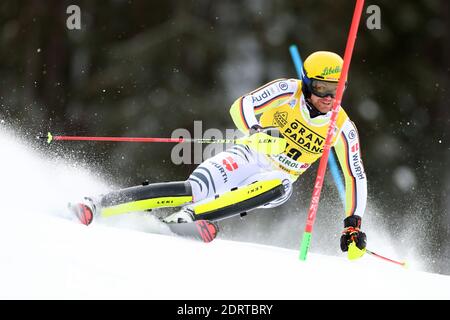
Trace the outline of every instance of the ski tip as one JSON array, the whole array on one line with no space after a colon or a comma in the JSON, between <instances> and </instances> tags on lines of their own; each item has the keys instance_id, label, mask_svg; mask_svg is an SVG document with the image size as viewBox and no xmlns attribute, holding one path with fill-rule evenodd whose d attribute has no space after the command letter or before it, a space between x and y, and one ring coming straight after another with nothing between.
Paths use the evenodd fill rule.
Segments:
<instances>
[{"instance_id":1,"label":"ski tip","mask_svg":"<svg viewBox=\"0 0 450 320\"><path fill-rule=\"evenodd\" d=\"M197 220L195 222L197 226L200 235L203 242L208 243L215 239L219 231L218 226L216 223L206 220Z\"/></svg>"},{"instance_id":2,"label":"ski tip","mask_svg":"<svg viewBox=\"0 0 450 320\"><path fill-rule=\"evenodd\" d=\"M92 211L89 207L84 204L80 203L77 203L71 204L69 202L68 206L70 211L72 211L73 215L78 219L80 223L87 226L90 225L93 220L93 215Z\"/></svg>"},{"instance_id":3,"label":"ski tip","mask_svg":"<svg viewBox=\"0 0 450 320\"><path fill-rule=\"evenodd\" d=\"M218 233L219 229L216 223L208 220L195 220L197 221L182 223L166 223L172 233L182 237L189 238L207 243L213 241L216 237Z\"/></svg>"},{"instance_id":4,"label":"ski tip","mask_svg":"<svg viewBox=\"0 0 450 320\"><path fill-rule=\"evenodd\" d=\"M408 269L410 268L410 266L408 262L407 261L403 261L401 265L402 265L403 268Z\"/></svg>"}]
</instances>

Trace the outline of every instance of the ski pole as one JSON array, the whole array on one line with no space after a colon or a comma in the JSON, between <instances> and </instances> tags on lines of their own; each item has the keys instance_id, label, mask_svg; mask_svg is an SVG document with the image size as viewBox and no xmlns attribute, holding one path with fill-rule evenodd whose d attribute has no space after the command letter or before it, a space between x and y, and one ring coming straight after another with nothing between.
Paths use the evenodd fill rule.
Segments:
<instances>
[{"instance_id":1,"label":"ski pole","mask_svg":"<svg viewBox=\"0 0 450 320\"><path fill-rule=\"evenodd\" d=\"M338 110L340 105L349 68L357 33L358 28L364 4L364 0L357 0L347 41L344 57L343 67L338 84L335 101L332 107L332 113L322 156L320 160L318 171L315 182L304 232L300 247L299 259L305 262L310 245L313 227L317 212L327 164L333 134L338 114Z\"/></svg>"},{"instance_id":2,"label":"ski pole","mask_svg":"<svg viewBox=\"0 0 450 320\"><path fill-rule=\"evenodd\" d=\"M405 268L408 268L408 265L406 261L401 262L397 261L394 260L383 256L379 254L374 252L367 249L366 248L366 252L385 261L387 261L401 266Z\"/></svg>"},{"instance_id":3,"label":"ski pole","mask_svg":"<svg viewBox=\"0 0 450 320\"><path fill-rule=\"evenodd\" d=\"M339 196L345 208L345 188L341 177L339 171L336 160L334 154L330 151L328 161L330 170L334 181L336 186L338 190ZM289 47L289 49L297 74L298 78L301 79L303 71L302 64L303 66L302 60L297 46L294 44Z\"/></svg>"},{"instance_id":4,"label":"ski pole","mask_svg":"<svg viewBox=\"0 0 450 320\"><path fill-rule=\"evenodd\" d=\"M271 136L263 132L256 133L250 136L234 139L197 139L175 138L164 138L142 137L111 137L89 136L76 136L52 135L49 131L47 136L38 136L39 139L47 140L49 144L53 141L91 141L114 142L134 142L157 143L199 143L208 144L212 143L225 144L230 143L247 145L256 151L268 154L278 154L284 151L286 147L286 143L285 139Z\"/></svg>"}]
</instances>

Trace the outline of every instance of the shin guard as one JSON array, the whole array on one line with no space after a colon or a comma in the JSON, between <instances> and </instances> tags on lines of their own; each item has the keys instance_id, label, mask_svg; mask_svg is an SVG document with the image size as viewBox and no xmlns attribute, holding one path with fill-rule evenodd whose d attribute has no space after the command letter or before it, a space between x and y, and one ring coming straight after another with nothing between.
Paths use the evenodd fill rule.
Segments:
<instances>
[{"instance_id":1,"label":"shin guard","mask_svg":"<svg viewBox=\"0 0 450 320\"><path fill-rule=\"evenodd\" d=\"M190 184L184 181L176 182L157 183L133 187L127 188L112 192L103 196L101 200L101 216L106 217L130 212L143 211L157 208L168 207L175 207L180 206L192 201L192 192Z\"/></svg>"},{"instance_id":2,"label":"shin guard","mask_svg":"<svg viewBox=\"0 0 450 320\"><path fill-rule=\"evenodd\" d=\"M203 219L210 220L219 220L231 217L239 214L243 214L277 199L285 194L285 189L280 179L273 179L275 180L260 181L241 187L232 189L232 190L221 195L216 195L215 199L207 199L191 206L194 211L194 219L197 220Z\"/></svg>"}]
</instances>

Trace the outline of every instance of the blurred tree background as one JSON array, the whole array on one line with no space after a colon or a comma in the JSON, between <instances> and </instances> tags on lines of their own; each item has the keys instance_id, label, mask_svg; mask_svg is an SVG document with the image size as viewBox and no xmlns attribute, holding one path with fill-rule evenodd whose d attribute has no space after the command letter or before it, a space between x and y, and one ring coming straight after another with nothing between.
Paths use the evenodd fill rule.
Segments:
<instances>
[{"instance_id":1,"label":"blurred tree background","mask_svg":"<svg viewBox=\"0 0 450 320\"><path fill-rule=\"evenodd\" d=\"M230 1L193 0L174 1L114 0L107 1L5 0L0 3L0 120L13 126L32 139L39 133L114 136L136 136L165 137L177 128L186 128L193 134L194 121L202 121L203 130L234 128L227 109L236 98L278 77L297 77L288 50L289 44L297 44L303 58L316 50L331 50L343 55L355 1L288 1L274 0ZM445 0L389 1L366 1L365 8L376 4L381 10L381 29L370 30L365 24L370 15L364 9L349 75L349 86L344 95L343 105L359 130L365 167L369 183L369 206L363 225L368 229L369 246L376 230L369 225L384 225L400 256L413 251L426 261L430 270L450 274L450 199L450 142L449 79L450 65L449 2ZM68 143L51 147L53 152L71 152L96 167L118 187L132 186L148 179L152 181L184 180L197 164L173 165L170 159L172 144ZM288 204L263 214L250 214L242 224L239 218L223 222L223 237L298 248L317 168L315 164L297 183L297 190ZM343 210L330 177L324 187L313 244L323 252L339 254L338 239L342 226ZM66 25L68 5L77 4L81 10L81 30L69 30Z\"/></svg>"}]
</instances>

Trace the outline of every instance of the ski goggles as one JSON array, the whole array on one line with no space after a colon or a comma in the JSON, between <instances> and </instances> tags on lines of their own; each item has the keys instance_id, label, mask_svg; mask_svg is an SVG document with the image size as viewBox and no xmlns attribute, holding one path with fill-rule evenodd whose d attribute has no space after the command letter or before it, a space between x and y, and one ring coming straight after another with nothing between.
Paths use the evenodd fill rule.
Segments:
<instances>
[{"instance_id":1,"label":"ski goggles","mask_svg":"<svg viewBox=\"0 0 450 320\"><path fill-rule=\"evenodd\" d=\"M323 98L327 96L331 96L333 99L336 95L337 88L338 86L338 82L332 82L319 80L315 79L311 79L311 81L309 87L311 93L319 97Z\"/></svg>"}]
</instances>

